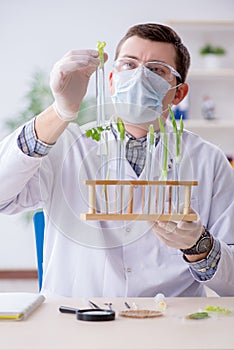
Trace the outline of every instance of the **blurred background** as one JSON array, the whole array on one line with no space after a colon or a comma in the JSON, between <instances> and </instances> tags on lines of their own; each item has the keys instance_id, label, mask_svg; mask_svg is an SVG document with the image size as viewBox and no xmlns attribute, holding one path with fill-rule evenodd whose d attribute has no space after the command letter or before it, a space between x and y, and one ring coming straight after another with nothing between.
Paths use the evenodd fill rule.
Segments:
<instances>
[{"instance_id":1,"label":"blurred background","mask_svg":"<svg viewBox=\"0 0 234 350\"><path fill-rule=\"evenodd\" d=\"M96 48L97 40L106 41L109 60L106 66L106 78L111 69L116 45L129 27L137 23L158 22L172 26L181 36L192 55L192 65L188 80L190 87L190 94L178 112L183 113L186 126L221 147L228 157L232 158L234 154L233 130L234 126L234 115L232 103L234 87L234 0L228 0L166 0L162 1L154 0L137 1L133 0L91 0L87 1L73 0L0 0L0 69L1 75L0 94L1 98L0 125L0 140L24 120L33 116L34 112L50 104L50 92L48 88L49 74L53 64L71 49ZM31 219L27 220L22 214L9 217L2 214L0 218L0 278L26 276L32 276L36 269L35 246ZM95 82L93 76L86 97L87 104L92 103L95 96ZM215 53L216 59L208 62L207 58L209 53Z\"/></svg>"}]
</instances>

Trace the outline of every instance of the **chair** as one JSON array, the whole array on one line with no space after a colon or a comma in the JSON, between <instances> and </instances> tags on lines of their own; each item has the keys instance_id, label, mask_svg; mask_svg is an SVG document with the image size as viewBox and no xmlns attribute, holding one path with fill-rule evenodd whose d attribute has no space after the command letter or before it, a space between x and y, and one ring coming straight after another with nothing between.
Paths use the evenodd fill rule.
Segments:
<instances>
[{"instance_id":1,"label":"chair","mask_svg":"<svg viewBox=\"0 0 234 350\"><path fill-rule=\"evenodd\" d=\"M41 290L43 273L43 254L44 234L44 228L45 224L44 221L44 215L43 211L37 211L33 216L33 220L35 236L36 245L37 261L38 271L38 275L39 291Z\"/></svg>"}]
</instances>

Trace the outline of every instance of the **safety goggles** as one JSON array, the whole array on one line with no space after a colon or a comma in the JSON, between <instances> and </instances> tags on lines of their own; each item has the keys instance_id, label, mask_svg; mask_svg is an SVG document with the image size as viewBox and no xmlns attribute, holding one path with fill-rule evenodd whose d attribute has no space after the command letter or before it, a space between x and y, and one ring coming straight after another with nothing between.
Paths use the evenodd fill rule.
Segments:
<instances>
[{"instance_id":1,"label":"safety goggles","mask_svg":"<svg viewBox=\"0 0 234 350\"><path fill-rule=\"evenodd\" d=\"M163 62L157 61L152 61L146 62L144 63L136 59L127 57L121 57L123 58L119 58L115 61L113 66L115 71L119 72L136 69L140 66L142 66L148 69L152 72L160 76L167 81L170 82L174 79L174 77L178 78L181 82L181 76L174 68L167 64Z\"/></svg>"}]
</instances>

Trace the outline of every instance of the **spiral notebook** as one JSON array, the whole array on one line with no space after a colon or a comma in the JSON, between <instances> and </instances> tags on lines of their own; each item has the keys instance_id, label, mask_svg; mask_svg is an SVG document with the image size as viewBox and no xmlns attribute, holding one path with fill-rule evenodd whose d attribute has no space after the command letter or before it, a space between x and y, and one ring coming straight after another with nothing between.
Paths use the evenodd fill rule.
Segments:
<instances>
[{"instance_id":1,"label":"spiral notebook","mask_svg":"<svg viewBox=\"0 0 234 350\"><path fill-rule=\"evenodd\" d=\"M45 298L42 294L37 293L21 292L0 292L0 320L21 320L25 319L37 308L44 302Z\"/></svg>"}]
</instances>

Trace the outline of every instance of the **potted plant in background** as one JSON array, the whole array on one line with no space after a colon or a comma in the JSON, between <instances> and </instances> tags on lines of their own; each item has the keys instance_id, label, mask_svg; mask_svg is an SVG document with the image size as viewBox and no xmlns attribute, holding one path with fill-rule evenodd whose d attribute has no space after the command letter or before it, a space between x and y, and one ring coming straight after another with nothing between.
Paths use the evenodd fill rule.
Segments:
<instances>
[{"instance_id":1,"label":"potted plant in background","mask_svg":"<svg viewBox=\"0 0 234 350\"><path fill-rule=\"evenodd\" d=\"M23 110L19 111L16 116L8 119L5 124L6 129L11 132L24 123L47 108L53 101L53 97L49 85L48 78L46 73L40 69L37 69L32 75L29 84L28 90L24 98L25 102L25 106ZM90 97L83 100L80 107L77 117L74 121L80 125L82 125L91 121L95 120L96 116L96 109L92 108L95 104L95 97Z\"/></svg>"},{"instance_id":2,"label":"potted plant in background","mask_svg":"<svg viewBox=\"0 0 234 350\"><path fill-rule=\"evenodd\" d=\"M206 69L213 70L220 68L221 64L221 58L226 54L226 50L223 47L219 46L215 46L211 44L205 44L200 50L200 54L203 58L204 66Z\"/></svg>"},{"instance_id":3,"label":"potted plant in background","mask_svg":"<svg viewBox=\"0 0 234 350\"><path fill-rule=\"evenodd\" d=\"M46 73L42 69L37 69L33 73L29 83L28 91L24 97L25 103L25 107L20 111L6 121L4 127L10 132L11 132L21 125L25 123L32 118L40 113L48 107L53 101L53 97L49 86L48 77ZM74 121L80 125L93 121L96 117L96 108L94 108L95 104L95 97L90 97L83 100L80 107L77 117ZM22 215L26 220L26 222L31 223L34 212L27 212Z\"/></svg>"}]
</instances>

